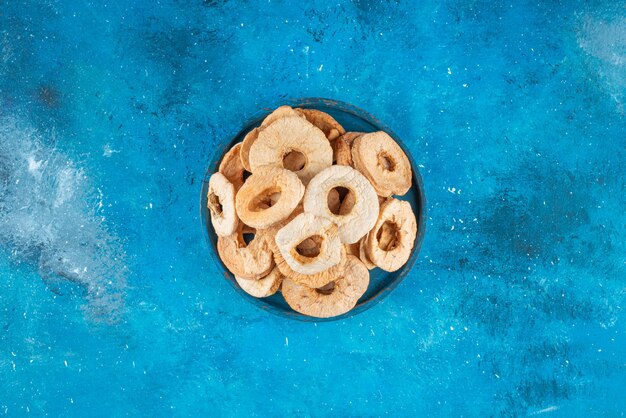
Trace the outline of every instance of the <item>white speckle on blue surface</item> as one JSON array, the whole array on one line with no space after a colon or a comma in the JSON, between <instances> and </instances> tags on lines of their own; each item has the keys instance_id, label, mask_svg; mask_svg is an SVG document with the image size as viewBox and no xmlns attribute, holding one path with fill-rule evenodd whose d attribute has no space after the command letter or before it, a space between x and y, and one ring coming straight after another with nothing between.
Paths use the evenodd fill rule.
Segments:
<instances>
[{"instance_id":1,"label":"white speckle on blue surface","mask_svg":"<svg viewBox=\"0 0 626 418\"><path fill-rule=\"evenodd\" d=\"M0 99L3 116L20 115L21 123L0 140L0 335L0 374L5 366L8 384L0 385L1 411L18 414L31 405L38 416L157 414L165 408L176 407L178 415L316 415L332 406L334 415L479 416L506 415L521 416L557 410L564 417L590 413L619 417L626 409L623 395L625 350L623 189L624 165L625 34L623 1L599 2L574 1L495 4L481 8L468 1L384 2L361 0L351 2L269 3L260 11L235 0L209 0L196 2L110 3L5 2L0 5ZM243 302L226 281L200 235L197 198L204 170L223 144L253 116L293 98L312 96L343 100L369 110L398 134L422 170L428 205L427 228L422 254L401 285L382 303L352 319L311 325L274 316ZM299 391L308 381L325 389L303 404ZM299 342L278 354L267 341L287 341L287 333ZM102 311L113 311L115 320L104 324L94 321ZM471 362L467 354L475 345L481 353ZM78 399L69 412L68 393ZM34 142L25 129L41 139Z\"/></svg>"}]
</instances>

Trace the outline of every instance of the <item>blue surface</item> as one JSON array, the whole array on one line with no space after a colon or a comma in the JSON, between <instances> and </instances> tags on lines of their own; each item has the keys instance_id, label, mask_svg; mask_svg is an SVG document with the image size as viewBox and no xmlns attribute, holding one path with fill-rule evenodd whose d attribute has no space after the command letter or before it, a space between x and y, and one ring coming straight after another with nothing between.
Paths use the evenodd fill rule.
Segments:
<instances>
[{"instance_id":1,"label":"blue surface","mask_svg":"<svg viewBox=\"0 0 626 418\"><path fill-rule=\"evenodd\" d=\"M303 416L468 416L540 414L546 416L622 416L626 411L626 202L624 197L626 172L626 5L624 1L501 2L451 1L358 1L351 2L147 2L135 5L130 2L2 2L0 10L0 414L68 416L136 415ZM250 115L290 98L315 96L339 99L364 108L381 119L406 141L423 174L429 208L428 230L420 259L407 279L381 304L351 319L325 324L300 323L273 316L243 301L216 272L203 243L197 205L202 175L218 144L235 134Z\"/></svg>"}]
</instances>

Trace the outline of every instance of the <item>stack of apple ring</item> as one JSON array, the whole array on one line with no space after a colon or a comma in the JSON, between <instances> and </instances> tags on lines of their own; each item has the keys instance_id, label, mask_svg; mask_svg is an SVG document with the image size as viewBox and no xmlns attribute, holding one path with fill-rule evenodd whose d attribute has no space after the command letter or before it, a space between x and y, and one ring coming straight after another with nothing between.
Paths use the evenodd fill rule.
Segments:
<instances>
[{"instance_id":1,"label":"stack of apple ring","mask_svg":"<svg viewBox=\"0 0 626 418\"><path fill-rule=\"evenodd\" d=\"M323 318L344 314L353 308L369 286L369 270L377 267L389 272L396 271L407 262L413 248L417 230L416 217L409 203L392 196L403 196L411 187L412 172L410 162L401 148L389 135L382 131L370 133L348 132L331 116L318 110L281 106L269 115L240 142L227 152L209 181L207 204L216 235L219 257L244 291L257 298L268 297L280 290L290 307L301 314Z\"/></svg>"}]
</instances>

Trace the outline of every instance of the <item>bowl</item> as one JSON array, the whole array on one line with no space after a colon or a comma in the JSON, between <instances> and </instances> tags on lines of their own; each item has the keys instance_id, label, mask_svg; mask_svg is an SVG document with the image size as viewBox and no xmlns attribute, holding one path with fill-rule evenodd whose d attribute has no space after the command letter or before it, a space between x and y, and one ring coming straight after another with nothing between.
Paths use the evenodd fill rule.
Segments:
<instances>
[{"instance_id":1,"label":"bowl","mask_svg":"<svg viewBox=\"0 0 626 418\"><path fill-rule=\"evenodd\" d=\"M418 256L425 232L426 208L423 184L418 168L402 140L371 114L350 104L334 100L319 98L307 98L286 101L289 106L315 109L326 112L336 119L347 131L372 132L381 130L386 132L397 142L407 155L412 167L413 176L411 189L398 199L409 201L416 215L417 223L417 234L415 244L409 260L402 268L394 272L387 272L377 268L370 270L370 286L352 310L342 315L329 318L320 318L303 315L291 309L279 292L267 298L256 298L247 294L238 285L233 275L226 268L219 258L217 251L217 238L210 220L210 212L207 208L207 195L209 178L218 168L220 162L226 152L235 144L242 141L246 134L255 127L270 113L272 109L266 109L255 114L239 133L222 144L215 152L203 179L200 201L201 219L203 234L208 244L209 255L223 273L223 276L242 297L265 311L287 318L312 322L339 320L358 314L370 308L391 293L407 275L413 266Z\"/></svg>"}]
</instances>

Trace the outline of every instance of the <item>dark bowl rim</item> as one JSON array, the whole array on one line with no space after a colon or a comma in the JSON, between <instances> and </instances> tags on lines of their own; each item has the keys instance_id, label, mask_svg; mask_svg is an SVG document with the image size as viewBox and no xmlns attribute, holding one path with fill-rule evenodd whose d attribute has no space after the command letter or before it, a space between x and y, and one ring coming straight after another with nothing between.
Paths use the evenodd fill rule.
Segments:
<instances>
[{"instance_id":1,"label":"dark bowl rim","mask_svg":"<svg viewBox=\"0 0 626 418\"><path fill-rule=\"evenodd\" d=\"M410 187L416 187L418 200L417 232L414 246L409 259L396 276L387 286L364 301L359 301L355 307L346 313L338 316L327 318L320 318L303 315L295 311L287 311L266 303L263 298L256 298L248 294L239 287L232 275L217 255L217 249L209 235L209 222L205 221L205 213L206 193L208 189L208 179L216 171L223 156L233 144L234 139L240 137L258 125L261 120L271 112L271 108L263 108L253 114L238 132L231 136L227 142L222 142L212 155L203 178L200 196L200 221L203 232L204 240L208 247L211 259L221 266L226 281L246 300L260 309L280 317L306 322L327 322L345 319L358 315L374 306L390 294L405 278L412 269L420 253L426 231L427 205L423 182L418 166L403 141L385 124L368 112L356 106L339 100L315 97L308 98L288 99L283 103L295 107L309 108L318 107L326 107L350 114L367 122L390 135L399 145L407 156L411 165L414 184Z\"/></svg>"}]
</instances>

